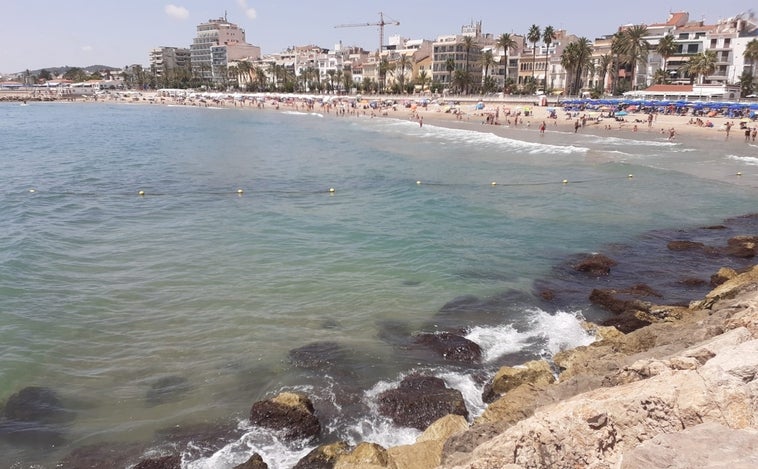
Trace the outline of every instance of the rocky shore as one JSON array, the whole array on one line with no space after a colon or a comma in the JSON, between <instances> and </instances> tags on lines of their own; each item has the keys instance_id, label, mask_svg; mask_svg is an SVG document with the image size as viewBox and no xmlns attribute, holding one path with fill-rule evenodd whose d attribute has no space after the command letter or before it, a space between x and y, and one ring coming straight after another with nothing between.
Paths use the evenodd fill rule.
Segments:
<instances>
[{"instance_id":1,"label":"rocky shore","mask_svg":"<svg viewBox=\"0 0 758 469\"><path fill-rule=\"evenodd\" d=\"M549 358L501 368L485 388L483 399L490 404L482 415L470 421L460 393L432 376L410 374L396 387L378 395L378 410L399 425L424 430L414 444L388 448L371 443L350 444L325 437L324 424L308 395L289 391L253 404L249 414L250 424L273 431L289 442L306 441L322 443L293 466L298 469L317 468L419 469L430 468L482 469L495 468L707 468L711 467L758 468L758 356L758 265L748 264L758 252L758 236L742 235L729 238L724 247L699 245L686 250L722 260L743 259L745 267L720 269L710 275L711 291L691 304L662 305L643 300L654 290L641 284L625 290L609 288L591 292L613 316L605 325L586 323L597 339L590 345L563 351ZM176 426L156 436L154 442L101 444L77 448L57 464L62 468L130 467L140 469L181 468L184 461L207 457L245 433L230 423ZM27 388L15 394L5 403L0 421L0 436L37 439L53 445L63 437L59 430L74 417L51 389ZM574 271L600 280L616 267L615 260L594 253L572 263ZM434 346L469 361L473 350L452 333L442 335ZM233 469L268 468L267 463L256 453ZM682 241L665 246L671 252L682 252ZM736 221L753 220L755 214Z\"/></svg>"}]
</instances>

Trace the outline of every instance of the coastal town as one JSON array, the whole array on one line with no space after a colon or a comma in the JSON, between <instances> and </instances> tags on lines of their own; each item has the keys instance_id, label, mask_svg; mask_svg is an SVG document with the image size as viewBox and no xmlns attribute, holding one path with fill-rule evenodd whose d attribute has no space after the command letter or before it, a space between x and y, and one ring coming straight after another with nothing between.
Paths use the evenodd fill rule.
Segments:
<instances>
[{"instance_id":1,"label":"coastal town","mask_svg":"<svg viewBox=\"0 0 758 469\"><path fill-rule=\"evenodd\" d=\"M0 99L68 99L108 92L177 89L228 92L312 93L317 95L376 94L415 96L477 96L499 98L518 96L544 96L541 101L573 97L593 98L624 95L642 99L665 99L739 101L756 99L758 59L758 20L751 11L710 21L692 19L687 11L671 12L656 24L624 24L604 36L590 39L550 25L534 25L522 33L486 32L483 21L473 21L461 27L460 31L441 34L435 38L408 38L390 35L385 39L385 28L399 22L380 13L375 23L334 25L338 27L366 26L380 28L380 43L375 51L339 43L330 48L314 45L292 47L277 53L262 54L261 48L249 43L244 30L225 16L199 24L189 46L157 46L148 52L149 65L132 64L119 69L103 66L86 68L70 67L54 70L27 70L0 77Z\"/></svg>"}]
</instances>

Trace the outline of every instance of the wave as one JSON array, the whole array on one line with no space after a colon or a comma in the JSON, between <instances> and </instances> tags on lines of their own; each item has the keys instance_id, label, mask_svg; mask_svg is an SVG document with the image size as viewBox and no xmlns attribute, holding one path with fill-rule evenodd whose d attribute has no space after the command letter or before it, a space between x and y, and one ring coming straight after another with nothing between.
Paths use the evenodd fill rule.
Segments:
<instances>
[{"instance_id":1,"label":"wave","mask_svg":"<svg viewBox=\"0 0 758 469\"><path fill-rule=\"evenodd\" d=\"M727 158L738 161L744 163L748 165L758 165L758 157L747 156L729 155L728 154Z\"/></svg>"},{"instance_id":2,"label":"wave","mask_svg":"<svg viewBox=\"0 0 758 469\"><path fill-rule=\"evenodd\" d=\"M482 400L483 382L480 370L472 369L418 368L401 373L393 379L379 381L362 393L368 412L360 416L339 416L346 421L327 423L330 432L352 445L362 442L376 443L386 448L414 443L421 432L413 428L398 427L378 412L378 397L382 392L396 388L407 375L419 372L433 375L443 380L447 386L461 392L472 421L484 412L486 405ZM518 329L510 324L490 327L480 326L472 328L466 337L480 345L483 351L484 364L497 369L497 360L507 354L520 352L532 348L532 352L548 358L562 350L592 343L595 339L582 325L583 316L579 313L565 312L549 313L540 309L526 309L523 315L529 318ZM282 469L292 467L314 447L305 442L286 443L271 431L240 422L240 428L246 432L243 436L210 456L186 463L186 469L229 469L245 461L254 453L259 453L271 469ZM322 390L320 398L336 398L331 390ZM315 390L309 389L312 397Z\"/></svg>"},{"instance_id":3,"label":"wave","mask_svg":"<svg viewBox=\"0 0 758 469\"><path fill-rule=\"evenodd\" d=\"M325 117L324 116L323 114L314 112L289 111L283 111L282 114L292 115L309 116L313 116L321 118Z\"/></svg>"},{"instance_id":4,"label":"wave","mask_svg":"<svg viewBox=\"0 0 758 469\"><path fill-rule=\"evenodd\" d=\"M569 145L556 145L525 141L501 136L491 132L484 131L453 128L428 124L421 127L415 122L393 119L386 121L385 129L399 131L405 135L409 135L408 129L416 129L414 134L426 138L435 138L444 142L467 145L471 144L489 146L525 152L531 154L565 154L587 153L588 148Z\"/></svg>"}]
</instances>

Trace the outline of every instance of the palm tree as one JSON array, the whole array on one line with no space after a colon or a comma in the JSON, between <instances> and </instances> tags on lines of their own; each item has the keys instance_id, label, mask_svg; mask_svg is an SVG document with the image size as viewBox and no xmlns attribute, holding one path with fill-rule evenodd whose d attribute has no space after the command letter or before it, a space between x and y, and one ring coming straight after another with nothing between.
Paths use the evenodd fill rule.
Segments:
<instances>
[{"instance_id":1,"label":"palm tree","mask_svg":"<svg viewBox=\"0 0 758 469\"><path fill-rule=\"evenodd\" d=\"M582 77L586 71L590 68L591 64L592 46L590 42L587 38L583 37L568 44L561 56L561 65L567 70L568 74L566 82L569 87L569 95L578 94L582 86ZM572 80L567 79L571 76Z\"/></svg>"},{"instance_id":2,"label":"palm tree","mask_svg":"<svg viewBox=\"0 0 758 469\"><path fill-rule=\"evenodd\" d=\"M475 47L477 44L476 38L473 36L463 36L463 45L465 53L465 67L464 71L467 76L469 73L469 60L471 49ZM466 84L465 89L466 94L468 94L468 86L470 81L469 77L466 77L465 84Z\"/></svg>"},{"instance_id":3,"label":"palm tree","mask_svg":"<svg viewBox=\"0 0 758 469\"><path fill-rule=\"evenodd\" d=\"M388 61L387 57L383 57L379 64L379 78L380 76L379 90L380 92L384 90L386 79L387 73L392 71L395 67L394 64Z\"/></svg>"},{"instance_id":4,"label":"palm tree","mask_svg":"<svg viewBox=\"0 0 758 469\"><path fill-rule=\"evenodd\" d=\"M612 68L614 64L614 59L612 55L608 54L603 54L600 58L597 68L597 71L600 72L602 85L602 89L604 92L609 90L606 86L606 79L609 72Z\"/></svg>"},{"instance_id":5,"label":"palm tree","mask_svg":"<svg viewBox=\"0 0 758 469\"><path fill-rule=\"evenodd\" d=\"M411 59L406 55L402 54L399 59L396 66L400 66L400 71L399 82L401 90L404 90L405 87L406 69L412 67Z\"/></svg>"},{"instance_id":6,"label":"palm tree","mask_svg":"<svg viewBox=\"0 0 758 469\"><path fill-rule=\"evenodd\" d=\"M247 87L247 86L252 80L251 76L252 68L250 62L243 60L238 63L237 67L242 83L243 87Z\"/></svg>"},{"instance_id":7,"label":"palm tree","mask_svg":"<svg viewBox=\"0 0 758 469\"><path fill-rule=\"evenodd\" d=\"M656 52L662 57L663 61L663 66L662 68L665 73L667 66L667 59L676 53L677 47L675 43L675 38L671 33L667 34L661 39L656 47Z\"/></svg>"},{"instance_id":8,"label":"palm tree","mask_svg":"<svg viewBox=\"0 0 758 469\"><path fill-rule=\"evenodd\" d=\"M623 53L631 68L632 81L631 85L633 89L637 87L637 77L635 72L637 64L645 64L647 61L650 44L645 38L649 32L645 25L635 25L623 31Z\"/></svg>"},{"instance_id":9,"label":"palm tree","mask_svg":"<svg viewBox=\"0 0 758 469\"><path fill-rule=\"evenodd\" d=\"M421 90L422 94L425 90L425 86L429 83L430 79L426 70L421 70L418 74L417 78L416 79L417 84L421 86Z\"/></svg>"},{"instance_id":10,"label":"palm tree","mask_svg":"<svg viewBox=\"0 0 758 469\"><path fill-rule=\"evenodd\" d=\"M758 65L758 39L752 39L747 45L745 50L743 54L744 58L748 60L752 63L752 71L751 73L754 79L756 75L756 65Z\"/></svg>"},{"instance_id":11,"label":"palm tree","mask_svg":"<svg viewBox=\"0 0 758 469\"><path fill-rule=\"evenodd\" d=\"M614 73L612 81L612 95L618 94L619 90L618 81L621 62L623 56L624 42L624 35L620 32L618 32L613 35L611 45L611 52L614 58L613 62L614 66Z\"/></svg>"},{"instance_id":12,"label":"palm tree","mask_svg":"<svg viewBox=\"0 0 758 469\"><path fill-rule=\"evenodd\" d=\"M545 45L545 77L544 81L543 90L547 91L548 86L548 82L549 58L549 48L552 43L557 37L554 28L551 26L546 26L543 32L543 36L542 38Z\"/></svg>"},{"instance_id":13,"label":"palm tree","mask_svg":"<svg viewBox=\"0 0 758 469\"><path fill-rule=\"evenodd\" d=\"M452 88L452 75L456 68L456 66L455 59L451 57L448 57L445 62L445 68L448 74L448 81L451 88Z\"/></svg>"},{"instance_id":14,"label":"palm tree","mask_svg":"<svg viewBox=\"0 0 758 469\"><path fill-rule=\"evenodd\" d=\"M503 95L505 96L506 93L508 73L508 59L509 51L516 50L518 46L517 42L510 33L504 33L497 39L496 46L503 49L504 55L505 66L504 71L504 80Z\"/></svg>"},{"instance_id":15,"label":"palm tree","mask_svg":"<svg viewBox=\"0 0 758 469\"><path fill-rule=\"evenodd\" d=\"M716 52L712 50L706 50L704 52L691 57L687 63L682 66L685 71L689 73L691 84L695 81L698 76L700 77L700 83L702 84L706 76L712 74L716 68L716 61L717 59Z\"/></svg>"},{"instance_id":16,"label":"palm tree","mask_svg":"<svg viewBox=\"0 0 758 469\"><path fill-rule=\"evenodd\" d=\"M483 68L484 72L482 76L482 87L485 83L489 75L489 69L494 63L494 56L491 49L487 49L482 55L480 60Z\"/></svg>"},{"instance_id":17,"label":"palm tree","mask_svg":"<svg viewBox=\"0 0 758 469\"><path fill-rule=\"evenodd\" d=\"M530 28L527 34L527 40L532 43L533 58L532 65L532 82L534 82L535 76L536 52L536 43L541 39L541 33L540 29L537 25L533 24Z\"/></svg>"},{"instance_id":18,"label":"palm tree","mask_svg":"<svg viewBox=\"0 0 758 469\"><path fill-rule=\"evenodd\" d=\"M227 73L228 77L234 84L234 88L239 88L239 70L238 66L234 65L232 65L227 67Z\"/></svg>"}]
</instances>

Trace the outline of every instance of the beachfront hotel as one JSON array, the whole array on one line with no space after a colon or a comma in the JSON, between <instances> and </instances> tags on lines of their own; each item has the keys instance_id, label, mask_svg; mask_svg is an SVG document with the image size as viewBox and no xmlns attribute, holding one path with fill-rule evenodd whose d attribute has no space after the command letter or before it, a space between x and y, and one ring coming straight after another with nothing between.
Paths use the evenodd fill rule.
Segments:
<instances>
[{"instance_id":1,"label":"beachfront hotel","mask_svg":"<svg viewBox=\"0 0 758 469\"><path fill-rule=\"evenodd\" d=\"M193 76L197 77L203 81L217 84L226 82L229 62L243 58L250 60L259 60L261 55L260 47L255 46L247 43L244 30L237 25L228 21L225 15L223 18L213 19L198 25L196 29L197 33L190 48L191 67Z\"/></svg>"}]
</instances>

